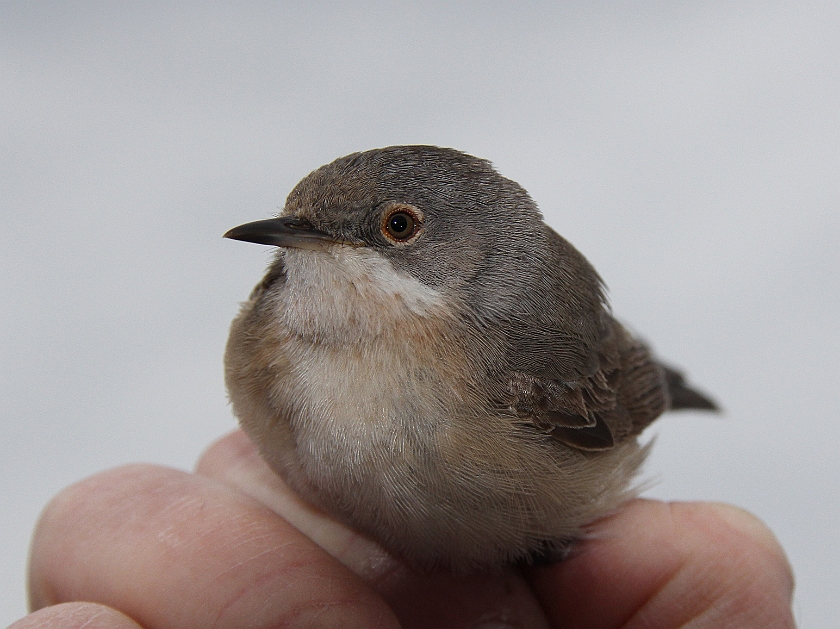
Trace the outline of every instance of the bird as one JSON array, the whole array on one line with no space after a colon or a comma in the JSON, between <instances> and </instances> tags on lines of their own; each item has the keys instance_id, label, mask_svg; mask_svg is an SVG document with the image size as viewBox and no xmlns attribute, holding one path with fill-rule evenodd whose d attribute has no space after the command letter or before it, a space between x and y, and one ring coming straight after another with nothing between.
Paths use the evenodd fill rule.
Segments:
<instances>
[{"instance_id":1,"label":"bird","mask_svg":"<svg viewBox=\"0 0 840 629\"><path fill-rule=\"evenodd\" d=\"M536 203L520 185L500 175L490 162L451 148L411 144L351 153L313 171L292 189L279 216L234 227L224 237L276 247L276 256L232 323L225 353L225 380L234 414L269 466L302 497L421 571L444 569L467 573L519 563L550 562L565 558L592 522L612 513L638 493L636 477L651 445L640 445L638 435L666 409L716 409L714 401L688 385L680 372L663 364L612 315L603 281L583 255L545 223Z\"/></svg>"}]
</instances>

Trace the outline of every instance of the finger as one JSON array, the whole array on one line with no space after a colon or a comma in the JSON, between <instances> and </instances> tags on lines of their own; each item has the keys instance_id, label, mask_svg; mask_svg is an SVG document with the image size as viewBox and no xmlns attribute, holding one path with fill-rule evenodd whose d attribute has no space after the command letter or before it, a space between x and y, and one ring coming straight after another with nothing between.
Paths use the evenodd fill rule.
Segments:
<instances>
[{"instance_id":1,"label":"finger","mask_svg":"<svg viewBox=\"0 0 840 629\"><path fill-rule=\"evenodd\" d=\"M119 609L148 629L179 629L296 626L393 627L398 624L383 601L360 580L295 529L255 501L209 479L161 467L137 465L101 473L66 490L49 504L36 529L30 565L30 599L34 608L70 601L89 600Z\"/></svg>"},{"instance_id":2,"label":"finger","mask_svg":"<svg viewBox=\"0 0 840 629\"><path fill-rule=\"evenodd\" d=\"M221 482L255 499L282 517L358 575L370 580L399 567L399 563L377 543L341 524L319 509L302 499L275 473L266 465L253 444L242 431L235 431L216 442L204 452L196 466L197 473Z\"/></svg>"},{"instance_id":3,"label":"finger","mask_svg":"<svg viewBox=\"0 0 840 629\"><path fill-rule=\"evenodd\" d=\"M142 629L139 625L131 619L112 608L92 603L65 603L41 609L10 625L7 629Z\"/></svg>"},{"instance_id":4,"label":"finger","mask_svg":"<svg viewBox=\"0 0 840 629\"><path fill-rule=\"evenodd\" d=\"M497 623L492 626L547 627L547 620L529 586L518 571L511 569L491 575L454 575L447 573L419 574L389 554L375 542L357 533L301 499L265 464L252 443L240 430L213 444L204 454L197 465L197 471L229 485L256 499L291 523L370 584L392 607L404 627L474 627L478 622Z\"/></svg>"},{"instance_id":5,"label":"finger","mask_svg":"<svg viewBox=\"0 0 840 629\"><path fill-rule=\"evenodd\" d=\"M733 507L704 503L673 503L639 500L631 503L615 516L596 524L592 538L582 544L580 551L563 563L530 570L531 582L555 626L603 628L656 626L661 627L721 627L794 627L791 609L793 582L791 570L782 550L770 532L754 517Z\"/></svg>"}]
</instances>

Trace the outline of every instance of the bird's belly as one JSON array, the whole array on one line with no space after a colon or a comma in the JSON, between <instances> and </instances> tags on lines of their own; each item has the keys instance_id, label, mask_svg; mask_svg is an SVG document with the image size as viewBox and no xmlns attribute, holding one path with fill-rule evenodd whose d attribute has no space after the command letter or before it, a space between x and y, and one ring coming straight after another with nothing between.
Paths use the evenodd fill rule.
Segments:
<instances>
[{"instance_id":1,"label":"bird's belly","mask_svg":"<svg viewBox=\"0 0 840 629\"><path fill-rule=\"evenodd\" d=\"M430 347L406 354L386 344L339 348L291 342L285 347L289 368L277 381L276 398L285 396L294 452L282 473L297 492L421 567L444 565L465 568L480 565L495 565L520 558L546 541L568 540L578 534L581 526L604 514L626 498L627 485L644 454L627 455L626 449L638 450L634 441L596 458L564 448L491 405L464 378L458 355L442 360L442 347Z\"/></svg>"},{"instance_id":2,"label":"bird's belly","mask_svg":"<svg viewBox=\"0 0 840 629\"><path fill-rule=\"evenodd\" d=\"M434 447L438 435L451 421L451 415L458 412L458 399L465 397L458 387L432 366L436 361L429 361L417 353L410 355L373 343L363 348L340 348L316 346L297 354L291 374L300 400L297 411L291 421L300 449L299 453L316 475L328 475L365 465L373 469L394 465L395 461L420 457ZM352 476L359 476L359 469L353 469Z\"/></svg>"}]
</instances>

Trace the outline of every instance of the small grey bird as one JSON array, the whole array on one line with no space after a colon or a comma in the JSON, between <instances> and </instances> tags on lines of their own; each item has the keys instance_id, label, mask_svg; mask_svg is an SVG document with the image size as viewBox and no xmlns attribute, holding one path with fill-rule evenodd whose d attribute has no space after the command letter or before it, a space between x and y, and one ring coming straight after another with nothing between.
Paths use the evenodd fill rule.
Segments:
<instances>
[{"instance_id":1,"label":"small grey bird","mask_svg":"<svg viewBox=\"0 0 840 629\"><path fill-rule=\"evenodd\" d=\"M455 150L430 146L396 146L347 155L312 172L293 189L280 216L235 227L224 236L278 247L277 256L232 325L225 358L226 381L235 414L270 466L306 499L372 537L419 569L448 568L464 571L561 556L590 522L612 511L634 494L633 479L648 450L637 443L637 435L667 408L715 408L710 400L686 386L680 374L663 366L610 315L600 277L580 253L544 223L539 210L523 188L498 174L489 162Z\"/></svg>"}]
</instances>

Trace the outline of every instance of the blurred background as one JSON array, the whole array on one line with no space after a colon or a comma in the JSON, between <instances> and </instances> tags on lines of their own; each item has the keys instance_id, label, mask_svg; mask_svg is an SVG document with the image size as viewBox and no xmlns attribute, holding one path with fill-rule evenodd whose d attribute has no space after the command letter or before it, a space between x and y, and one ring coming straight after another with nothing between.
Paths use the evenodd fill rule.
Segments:
<instances>
[{"instance_id":1,"label":"blurred background","mask_svg":"<svg viewBox=\"0 0 840 629\"><path fill-rule=\"evenodd\" d=\"M751 510L769 524L789 553L797 578L795 613L802 627L831 627L840 613L840 415L837 384L840 374L840 3L798 2L417 2L186 4L182 3L0 2L0 405L0 627L25 614L25 555L39 510L60 489L95 472L128 462L145 461L188 469L210 441L235 428L224 391L221 363L229 322L260 277L271 251L220 238L227 228L276 213L293 184L317 166L352 151L400 143L427 143L455 147L492 160L500 171L529 190L550 223L590 259L609 285L613 311L726 409L720 417L694 413L668 415L647 432L659 438L645 475L656 483L646 494L666 499L727 501Z\"/></svg>"}]
</instances>

